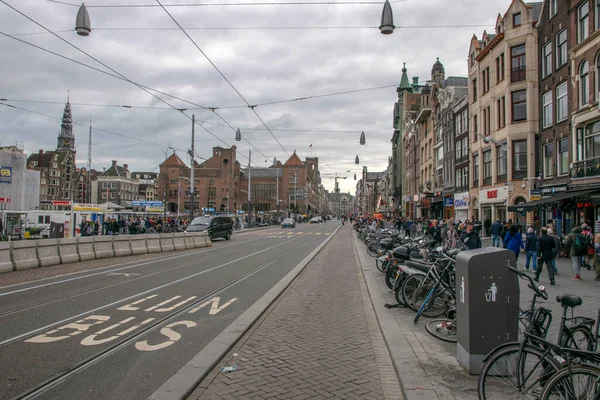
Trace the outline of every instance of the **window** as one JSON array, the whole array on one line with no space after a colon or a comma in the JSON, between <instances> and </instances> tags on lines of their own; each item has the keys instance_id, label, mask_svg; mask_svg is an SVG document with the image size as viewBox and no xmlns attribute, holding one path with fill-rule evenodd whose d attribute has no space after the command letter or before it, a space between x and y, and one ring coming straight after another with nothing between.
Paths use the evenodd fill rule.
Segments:
<instances>
[{"instance_id":1,"label":"window","mask_svg":"<svg viewBox=\"0 0 600 400\"><path fill-rule=\"evenodd\" d=\"M600 0L596 0L595 20L595 28L596 30L600 29Z\"/></svg>"},{"instance_id":2,"label":"window","mask_svg":"<svg viewBox=\"0 0 600 400\"><path fill-rule=\"evenodd\" d=\"M473 186L478 187L479 185L479 155L474 153L473 158Z\"/></svg>"},{"instance_id":3,"label":"window","mask_svg":"<svg viewBox=\"0 0 600 400\"><path fill-rule=\"evenodd\" d=\"M462 179L463 187L464 188L468 188L468 167L464 167L462 170L463 176L463 181Z\"/></svg>"},{"instance_id":4,"label":"window","mask_svg":"<svg viewBox=\"0 0 600 400\"><path fill-rule=\"evenodd\" d=\"M568 116L568 112L567 89L567 84L566 82L556 87L557 106L556 104L557 122L565 120Z\"/></svg>"},{"instance_id":5,"label":"window","mask_svg":"<svg viewBox=\"0 0 600 400\"><path fill-rule=\"evenodd\" d=\"M115 189L116 187L116 183L115 182L111 182L111 189Z\"/></svg>"},{"instance_id":6,"label":"window","mask_svg":"<svg viewBox=\"0 0 600 400\"><path fill-rule=\"evenodd\" d=\"M568 145L569 147L568 139L563 139L558 141L558 174L563 175L568 173L569 166L568 159Z\"/></svg>"},{"instance_id":7,"label":"window","mask_svg":"<svg viewBox=\"0 0 600 400\"><path fill-rule=\"evenodd\" d=\"M589 4L587 1L581 5L578 9L577 14L578 19L577 22L577 43L580 43L588 37L589 33Z\"/></svg>"},{"instance_id":8,"label":"window","mask_svg":"<svg viewBox=\"0 0 600 400\"><path fill-rule=\"evenodd\" d=\"M487 117L486 125L487 132L484 134L489 135L491 134L491 109L489 105L486 109L486 119Z\"/></svg>"},{"instance_id":9,"label":"window","mask_svg":"<svg viewBox=\"0 0 600 400\"><path fill-rule=\"evenodd\" d=\"M511 93L512 101L512 121L515 122L527 120L527 114L526 89L517 91Z\"/></svg>"},{"instance_id":10,"label":"window","mask_svg":"<svg viewBox=\"0 0 600 400\"><path fill-rule=\"evenodd\" d=\"M553 176L553 143L549 143L544 145L544 150L543 148L544 154L544 163L543 167L544 177L548 178Z\"/></svg>"},{"instance_id":11,"label":"window","mask_svg":"<svg viewBox=\"0 0 600 400\"><path fill-rule=\"evenodd\" d=\"M505 98L504 96L497 100L497 128L500 129L506 126L505 107Z\"/></svg>"},{"instance_id":12,"label":"window","mask_svg":"<svg viewBox=\"0 0 600 400\"><path fill-rule=\"evenodd\" d=\"M483 135L488 135L488 128L487 123L488 119L487 112L487 108L486 108L484 109L483 110Z\"/></svg>"},{"instance_id":13,"label":"window","mask_svg":"<svg viewBox=\"0 0 600 400\"><path fill-rule=\"evenodd\" d=\"M472 102L473 101L474 103L477 99L477 80L476 78L472 80L473 96Z\"/></svg>"},{"instance_id":14,"label":"window","mask_svg":"<svg viewBox=\"0 0 600 400\"><path fill-rule=\"evenodd\" d=\"M595 76L596 86L596 95L597 97L600 92L600 52L599 52L596 59L596 72ZM596 97L595 101L600 101L600 99ZM600 4L600 0L597 0L599 5ZM600 13L600 9L598 9L599 14Z\"/></svg>"},{"instance_id":15,"label":"window","mask_svg":"<svg viewBox=\"0 0 600 400\"><path fill-rule=\"evenodd\" d=\"M482 72L482 90L483 94L487 93L489 91L490 87L490 81L489 76L490 72L489 67L486 67Z\"/></svg>"},{"instance_id":16,"label":"window","mask_svg":"<svg viewBox=\"0 0 600 400\"><path fill-rule=\"evenodd\" d=\"M507 152L506 143L497 147L497 177L499 182L506 182L507 174Z\"/></svg>"},{"instance_id":17,"label":"window","mask_svg":"<svg viewBox=\"0 0 600 400\"><path fill-rule=\"evenodd\" d=\"M478 119L476 114L474 117L473 115L473 126L474 132L473 141L475 141L477 140L478 126Z\"/></svg>"},{"instance_id":18,"label":"window","mask_svg":"<svg viewBox=\"0 0 600 400\"><path fill-rule=\"evenodd\" d=\"M455 157L456 157L456 161L460 161L461 160L463 156L462 151L461 141L460 140L457 144L456 148L456 152Z\"/></svg>"},{"instance_id":19,"label":"window","mask_svg":"<svg viewBox=\"0 0 600 400\"><path fill-rule=\"evenodd\" d=\"M500 71L501 71L500 75L501 81L505 79L505 57L503 52L500 56Z\"/></svg>"},{"instance_id":20,"label":"window","mask_svg":"<svg viewBox=\"0 0 600 400\"><path fill-rule=\"evenodd\" d=\"M488 185L492 183L491 179L492 175L492 157L491 150L488 150L483 153L484 163L484 185Z\"/></svg>"},{"instance_id":21,"label":"window","mask_svg":"<svg viewBox=\"0 0 600 400\"><path fill-rule=\"evenodd\" d=\"M460 116L456 116L455 119L455 135L457 136L461 134L462 132L461 125L461 121Z\"/></svg>"},{"instance_id":22,"label":"window","mask_svg":"<svg viewBox=\"0 0 600 400\"><path fill-rule=\"evenodd\" d=\"M579 76L579 107L583 107L589 103L589 67L587 61L583 61L580 67Z\"/></svg>"},{"instance_id":23,"label":"window","mask_svg":"<svg viewBox=\"0 0 600 400\"><path fill-rule=\"evenodd\" d=\"M462 128L461 133L463 133L467 132L468 128L468 111L469 110L465 109L461 112L461 126ZM600 57L599 55L598 61L600 64ZM599 68L600 70L600 65Z\"/></svg>"},{"instance_id":24,"label":"window","mask_svg":"<svg viewBox=\"0 0 600 400\"><path fill-rule=\"evenodd\" d=\"M552 50L553 46L552 41L548 41L542 48L542 79L550 75L552 71Z\"/></svg>"},{"instance_id":25,"label":"window","mask_svg":"<svg viewBox=\"0 0 600 400\"><path fill-rule=\"evenodd\" d=\"M500 76L500 57L498 57L495 59L496 77L496 83L500 82L501 81Z\"/></svg>"},{"instance_id":26,"label":"window","mask_svg":"<svg viewBox=\"0 0 600 400\"><path fill-rule=\"evenodd\" d=\"M511 82L517 82L522 81L526 79L526 64L525 43L511 48Z\"/></svg>"},{"instance_id":27,"label":"window","mask_svg":"<svg viewBox=\"0 0 600 400\"><path fill-rule=\"evenodd\" d=\"M553 94L551 90L547 92L542 95L543 111L543 128L546 128L552 125L553 121L553 106L552 102L553 98Z\"/></svg>"},{"instance_id":28,"label":"window","mask_svg":"<svg viewBox=\"0 0 600 400\"><path fill-rule=\"evenodd\" d=\"M455 184L457 188L460 187L464 186L463 185L461 181L462 173L461 175L461 170L457 169L455 173L456 178L455 180Z\"/></svg>"},{"instance_id":29,"label":"window","mask_svg":"<svg viewBox=\"0 0 600 400\"><path fill-rule=\"evenodd\" d=\"M107 188L107 182L103 182L102 184L102 188L105 189Z\"/></svg>"},{"instance_id":30,"label":"window","mask_svg":"<svg viewBox=\"0 0 600 400\"><path fill-rule=\"evenodd\" d=\"M594 123L589 125L585 128L585 151L586 159L590 159L600 157L600 120Z\"/></svg>"},{"instance_id":31,"label":"window","mask_svg":"<svg viewBox=\"0 0 600 400\"><path fill-rule=\"evenodd\" d=\"M557 14L557 1L559 0L550 0L549 3L549 14L548 19L550 19L555 15Z\"/></svg>"},{"instance_id":32,"label":"window","mask_svg":"<svg viewBox=\"0 0 600 400\"><path fill-rule=\"evenodd\" d=\"M521 25L521 13L517 13L513 14L513 27L516 27Z\"/></svg>"},{"instance_id":33,"label":"window","mask_svg":"<svg viewBox=\"0 0 600 400\"><path fill-rule=\"evenodd\" d=\"M517 141L513 142L513 179L522 179L527 177L527 140L523 141Z\"/></svg>"},{"instance_id":34,"label":"window","mask_svg":"<svg viewBox=\"0 0 600 400\"><path fill-rule=\"evenodd\" d=\"M566 64L568 60L567 53L567 30L566 28L557 34L556 44L557 48L556 61L556 67L557 69Z\"/></svg>"},{"instance_id":35,"label":"window","mask_svg":"<svg viewBox=\"0 0 600 400\"><path fill-rule=\"evenodd\" d=\"M110 193L110 198L113 199L115 198L115 193L113 192Z\"/></svg>"}]
</instances>

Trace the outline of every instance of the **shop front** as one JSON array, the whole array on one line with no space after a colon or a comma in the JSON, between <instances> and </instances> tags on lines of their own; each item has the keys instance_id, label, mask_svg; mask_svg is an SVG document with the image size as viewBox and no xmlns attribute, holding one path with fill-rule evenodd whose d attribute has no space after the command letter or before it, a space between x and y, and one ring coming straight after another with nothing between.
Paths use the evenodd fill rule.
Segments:
<instances>
[{"instance_id":1,"label":"shop front","mask_svg":"<svg viewBox=\"0 0 600 400\"><path fill-rule=\"evenodd\" d=\"M427 218L431 218L430 217L431 197L422 197L418 205L418 210L417 217Z\"/></svg>"},{"instance_id":2,"label":"shop front","mask_svg":"<svg viewBox=\"0 0 600 400\"><path fill-rule=\"evenodd\" d=\"M454 214L454 196L452 195L446 195L443 200L444 204L444 219L447 220L453 218Z\"/></svg>"},{"instance_id":3,"label":"shop front","mask_svg":"<svg viewBox=\"0 0 600 400\"><path fill-rule=\"evenodd\" d=\"M485 220L486 217L493 221L499 220L503 222L507 220L507 208L506 208L508 197L508 187L499 187L496 188L479 191L479 199L481 220Z\"/></svg>"},{"instance_id":4,"label":"shop front","mask_svg":"<svg viewBox=\"0 0 600 400\"><path fill-rule=\"evenodd\" d=\"M461 193L454 194L453 204L454 218L456 222L463 222L468 219L469 201L469 192L465 192Z\"/></svg>"},{"instance_id":5,"label":"shop front","mask_svg":"<svg viewBox=\"0 0 600 400\"><path fill-rule=\"evenodd\" d=\"M436 193L436 195L435 196L431 198L430 211L430 218L435 219L442 219L443 213L444 204L443 201L443 197L440 193Z\"/></svg>"}]
</instances>

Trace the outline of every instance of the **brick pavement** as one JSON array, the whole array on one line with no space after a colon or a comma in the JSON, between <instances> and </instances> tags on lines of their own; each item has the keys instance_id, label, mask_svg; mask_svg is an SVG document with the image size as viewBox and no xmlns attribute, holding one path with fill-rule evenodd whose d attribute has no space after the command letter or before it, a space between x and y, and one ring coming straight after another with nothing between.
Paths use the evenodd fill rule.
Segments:
<instances>
[{"instance_id":1,"label":"brick pavement","mask_svg":"<svg viewBox=\"0 0 600 400\"><path fill-rule=\"evenodd\" d=\"M273 398L278 399L336 398L351 399L402 399L402 394L397 377L375 316L362 274L359 270L353 247L351 227L347 225L341 229L233 349L201 383L189 397L190 400L205 399ZM229 373L219 372L222 366L237 364L239 370Z\"/></svg>"}]
</instances>

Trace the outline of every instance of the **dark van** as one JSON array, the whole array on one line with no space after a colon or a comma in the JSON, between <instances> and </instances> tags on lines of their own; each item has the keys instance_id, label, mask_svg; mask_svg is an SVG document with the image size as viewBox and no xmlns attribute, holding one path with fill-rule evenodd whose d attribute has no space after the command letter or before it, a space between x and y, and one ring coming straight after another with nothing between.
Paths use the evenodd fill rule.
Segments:
<instances>
[{"instance_id":1,"label":"dark van","mask_svg":"<svg viewBox=\"0 0 600 400\"><path fill-rule=\"evenodd\" d=\"M223 238L229 240L233 231L233 221L230 217L214 216L204 216L195 218L189 225L186 230L188 232L197 232L206 231L210 239Z\"/></svg>"}]
</instances>

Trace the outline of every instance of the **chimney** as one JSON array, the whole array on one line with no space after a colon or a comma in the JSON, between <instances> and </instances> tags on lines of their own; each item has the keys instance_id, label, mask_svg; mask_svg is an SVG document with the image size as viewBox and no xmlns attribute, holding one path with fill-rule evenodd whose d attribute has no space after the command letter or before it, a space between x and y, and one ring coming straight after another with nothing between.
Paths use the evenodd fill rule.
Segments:
<instances>
[{"instance_id":1,"label":"chimney","mask_svg":"<svg viewBox=\"0 0 600 400\"><path fill-rule=\"evenodd\" d=\"M418 85L418 79L420 78L416 77L413 77L413 85L416 85L414 86Z\"/></svg>"},{"instance_id":2,"label":"chimney","mask_svg":"<svg viewBox=\"0 0 600 400\"><path fill-rule=\"evenodd\" d=\"M106 168L104 165L103 169L103 173L106 172Z\"/></svg>"},{"instance_id":3,"label":"chimney","mask_svg":"<svg viewBox=\"0 0 600 400\"><path fill-rule=\"evenodd\" d=\"M44 154L44 150L42 148L41 150L40 148L39 153L40 156Z\"/></svg>"},{"instance_id":4,"label":"chimney","mask_svg":"<svg viewBox=\"0 0 600 400\"><path fill-rule=\"evenodd\" d=\"M123 164L124 169L127 170L128 170L128 164Z\"/></svg>"},{"instance_id":5,"label":"chimney","mask_svg":"<svg viewBox=\"0 0 600 400\"><path fill-rule=\"evenodd\" d=\"M117 160L112 160L112 167L116 167L117 163Z\"/></svg>"}]
</instances>

